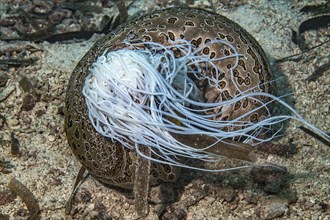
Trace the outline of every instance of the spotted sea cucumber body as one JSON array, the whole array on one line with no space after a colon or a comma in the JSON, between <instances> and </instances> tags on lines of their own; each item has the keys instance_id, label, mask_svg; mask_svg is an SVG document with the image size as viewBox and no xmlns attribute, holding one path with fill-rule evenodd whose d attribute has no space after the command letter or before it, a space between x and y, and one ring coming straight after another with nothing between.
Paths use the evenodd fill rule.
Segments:
<instances>
[{"instance_id":1,"label":"spotted sea cucumber body","mask_svg":"<svg viewBox=\"0 0 330 220\"><path fill-rule=\"evenodd\" d=\"M82 93L82 89L91 64L106 50L110 51L122 48L125 40L139 39L145 41L151 41L166 44L178 39L185 39L197 47L203 47L202 53L210 58L224 57L234 53L231 48L223 44L207 44L212 40L223 40L236 48L238 53L245 56L239 58L236 68L231 71L234 62L234 58L225 59L217 63L218 69L222 71L219 76L219 88L210 87L206 81L200 81L197 86L203 93L206 102L220 102L230 99L240 92L248 90L255 92L259 91L272 93L272 86L268 83L272 78L264 52L254 38L238 25L232 21L220 15L200 9L176 8L171 8L145 15L129 22L96 43L88 52L78 64L72 74L68 87L66 101L65 128L69 144L74 154L82 164L95 178L104 183L131 189L133 185L133 175L135 167L136 154L117 143L113 143L105 137L98 134L94 129L88 118L88 111ZM151 185L161 181L175 181L179 174L179 168L157 163L152 163L151 172ZM232 107L223 112L216 120L231 120L261 105L255 101L246 99L240 102L236 102ZM256 121L267 116L263 108L243 120ZM258 98L264 102L269 101L264 97ZM214 72L211 68L208 73L211 77ZM233 80L239 87L234 85ZM221 111L220 108L214 111Z\"/></svg>"}]
</instances>

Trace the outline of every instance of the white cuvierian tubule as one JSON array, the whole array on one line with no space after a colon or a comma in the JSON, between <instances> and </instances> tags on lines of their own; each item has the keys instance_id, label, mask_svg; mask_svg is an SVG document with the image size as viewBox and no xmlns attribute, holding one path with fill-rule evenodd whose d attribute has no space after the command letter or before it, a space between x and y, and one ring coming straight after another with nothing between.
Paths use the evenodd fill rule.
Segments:
<instances>
[{"instance_id":1,"label":"white cuvierian tubule","mask_svg":"<svg viewBox=\"0 0 330 220\"><path fill-rule=\"evenodd\" d=\"M184 163L177 157L191 158L206 161L215 161L221 159L215 155L209 153L205 150L220 142L226 142L226 139L238 139L245 143L255 145L272 140L280 131L276 131L268 137L259 135L268 131L272 125L291 119L297 120L311 129L316 133L329 140L329 135L303 119L291 106L284 102L281 98L265 92L252 92L253 88L243 91L239 90L237 83L232 76L232 82L239 92L236 96L229 100L213 103L203 102L203 95L192 79L206 79L210 86L218 87L221 70L217 67L216 63L226 59L233 59L232 71L237 65L238 59L245 57L238 53L235 47L226 41L220 40L211 41L207 44L224 44L232 49L234 53L230 55L212 59L199 52L204 48L197 48L189 42L184 40L177 40L166 46L155 42L143 42L135 43L125 42L126 48L103 53L91 67L83 88L83 92L88 110L89 119L98 133L135 151L141 156L146 157L152 161L201 170L205 169L191 166ZM222 111L232 107L236 102L245 99L252 99L258 102L258 107L232 120L224 121L214 119L222 112L208 114L203 113L222 107ZM197 149L187 145L175 139L172 134L181 135L203 134L215 138L216 142L210 145ZM268 106L272 102L277 102L290 110L293 115L272 116ZM255 122L242 120L262 108L266 110L269 115ZM149 147L153 155L158 157L149 157L140 152L139 147ZM205 74L202 69L207 71L212 67L216 69L215 77L211 77ZM261 96L269 97L271 101L264 102L257 98ZM181 57L176 57L173 49L180 51ZM223 129L229 127L234 129Z\"/></svg>"}]
</instances>

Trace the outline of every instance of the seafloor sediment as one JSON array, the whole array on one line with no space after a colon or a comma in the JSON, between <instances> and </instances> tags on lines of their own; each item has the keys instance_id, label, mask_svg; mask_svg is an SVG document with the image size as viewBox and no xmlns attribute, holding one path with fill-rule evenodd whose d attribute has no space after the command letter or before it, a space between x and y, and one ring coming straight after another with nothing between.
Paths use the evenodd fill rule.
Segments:
<instances>
[{"instance_id":1,"label":"seafloor sediment","mask_svg":"<svg viewBox=\"0 0 330 220\"><path fill-rule=\"evenodd\" d=\"M64 132L64 117L63 113L66 88L70 74L79 60L101 35L96 34L88 40L48 42L14 41L0 41L0 58L7 56L1 52L10 48L28 48L29 53L24 54L24 58L37 58L36 64L6 67L0 64L0 73L9 76L1 79L4 83L0 83L0 95L9 94L0 101L0 162L0 214L7 215L12 219L26 219L28 215L27 208L20 198L9 194L7 184L12 177L20 181L33 193L40 205L40 219L132 219L134 208L132 200L112 189L107 188L90 177L81 186L74 201L73 208L69 215L64 215L64 206L72 190L74 180L80 165L69 149ZM214 174L186 170L172 190L165 187L167 199L173 201L166 206L154 205L159 199L157 192L160 188L153 189L151 193L152 203L149 218L157 218L155 211L162 212L163 219L258 219L271 219L277 217L284 219L327 219L330 215L330 147L310 136L298 128L300 124L292 121L286 124L285 131L272 150L261 149L259 163L273 164L285 167L288 172L278 172L265 170L252 172L244 170ZM281 77L286 82L279 84L278 96L292 92L290 100L296 110L308 121L324 131L329 131L330 116L329 111L330 102L329 95L330 75L329 70L323 71L316 79L310 80L311 76L323 65L329 62L330 43L324 44L297 57L283 62L274 61L301 52L298 46L292 42L292 30L296 30L301 22L314 15L307 13L303 13L299 10L311 2L307 0L273 1L260 0L254 1L225 1L221 4L216 1L187 1L190 6L212 9L234 20L254 36L264 49L272 62L277 77ZM128 13L132 15L176 4L175 1L141 1L134 1ZM327 40L329 29L310 30L304 33L306 43L310 48ZM0 2L1 20L6 15L4 8L11 4L14 8L19 3L27 1L16 1ZM18 140L20 151L18 155L11 151L11 133ZM313 4L323 3L315 0Z\"/></svg>"}]
</instances>

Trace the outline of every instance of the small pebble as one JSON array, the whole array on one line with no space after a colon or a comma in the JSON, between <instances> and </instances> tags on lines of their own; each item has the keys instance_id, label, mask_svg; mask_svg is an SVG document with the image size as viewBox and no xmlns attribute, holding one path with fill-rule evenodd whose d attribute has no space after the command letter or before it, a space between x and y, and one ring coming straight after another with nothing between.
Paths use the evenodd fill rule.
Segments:
<instances>
[{"instance_id":1,"label":"small pebble","mask_svg":"<svg viewBox=\"0 0 330 220\"><path fill-rule=\"evenodd\" d=\"M53 142L55 141L55 136L53 135L49 135L48 137L48 141Z\"/></svg>"},{"instance_id":2,"label":"small pebble","mask_svg":"<svg viewBox=\"0 0 330 220\"><path fill-rule=\"evenodd\" d=\"M283 204L276 203L272 204L264 206L260 209L259 216L262 219L273 219L275 218L282 217L288 209L288 207L284 204Z\"/></svg>"},{"instance_id":3,"label":"small pebble","mask_svg":"<svg viewBox=\"0 0 330 220\"><path fill-rule=\"evenodd\" d=\"M311 115L317 115L318 114L318 110L314 109L311 111Z\"/></svg>"},{"instance_id":4,"label":"small pebble","mask_svg":"<svg viewBox=\"0 0 330 220\"><path fill-rule=\"evenodd\" d=\"M35 106L37 101L36 97L31 94L26 94L28 95L24 96L23 101L22 108L24 111L28 111L32 110L34 106Z\"/></svg>"},{"instance_id":5,"label":"small pebble","mask_svg":"<svg viewBox=\"0 0 330 220\"><path fill-rule=\"evenodd\" d=\"M317 87L316 82L312 81L309 83L309 87L311 90L315 90Z\"/></svg>"},{"instance_id":6,"label":"small pebble","mask_svg":"<svg viewBox=\"0 0 330 220\"><path fill-rule=\"evenodd\" d=\"M6 73L2 72L0 72L0 87L4 87L6 84L9 78L8 77Z\"/></svg>"},{"instance_id":7,"label":"small pebble","mask_svg":"<svg viewBox=\"0 0 330 220\"><path fill-rule=\"evenodd\" d=\"M20 88L24 91L22 92L31 92L33 88L33 84L32 84L30 79L24 76L23 76L19 82L19 84Z\"/></svg>"},{"instance_id":8,"label":"small pebble","mask_svg":"<svg viewBox=\"0 0 330 220\"><path fill-rule=\"evenodd\" d=\"M19 121L15 118L11 118L13 119L7 119L7 122L9 126L14 126L18 125Z\"/></svg>"},{"instance_id":9,"label":"small pebble","mask_svg":"<svg viewBox=\"0 0 330 220\"><path fill-rule=\"evenodd\" d=\"M287 187L288 176L289 174L286 168L278 166L279 167L271 166L262 166L258 167L254 167L251 172L252 180L260 186L264 192L271 194L277 194L279 193Z\"/></svg>"},{"instance_id":10,"label":"small pebble","mask_svg":"<svg viewBox=\"0 0 330 220\"><path fill-rule=\"evenodd\" d=\"M19 156L20 152L20 146L19 141L15 136L13 132L11 134L11 154L14 156Z\"/></svg>"}]
</instances>

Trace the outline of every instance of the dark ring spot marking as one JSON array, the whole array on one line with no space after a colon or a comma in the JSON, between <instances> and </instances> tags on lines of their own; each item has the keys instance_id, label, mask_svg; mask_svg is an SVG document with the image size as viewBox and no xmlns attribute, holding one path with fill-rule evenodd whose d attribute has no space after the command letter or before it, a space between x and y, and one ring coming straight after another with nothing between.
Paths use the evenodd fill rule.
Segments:
<instances>
[{"instance_id":1,"label":"dark ring spot marking","mask_svg":"<svg viewBox=\"0 0 330 220\"><path fill-rule=\"evenodd\" d=\"M243 103L242 107L245 108L248 106L248 100L246 98L243 102Z\"/></svg>"},{"instance_id":2,"label":"dark ring spot marking","mask_svg":"<svg viewBox=\"0 0 330 220\"><path fill-rule=\"evenodd\" d=\"M245 79L245 83L246 85L250 85L251 83L251 81L249 77L246 77Z\"/></svg>"},{"instance_id":3,"label":"dark ring spot marking","mask_svg":"<svg viewBox=\"0 0 330 220\"><path fill-rule=\"evenodd\" d=\"M167 164L162 164L163 168L166 173L170 173L171 171L171 167Z\"/></svg>"},{"instance_id":4,"label":"dark ring spot marking","mask_svg":"<svg viewBox=\"0 0 330 220\"><path fill-rule=\"evenodd\" d=\"M237 101L234 106L234 110L236 111L240 109L241 105L241 102L239 101Z\"/></svg>"},{"instance_id":5,"label":"dark ring spot marking","mask_svg":"<svg viewBox=\"0 0 330 220\"><path fill-rule=\"evenodd\" d=\"M210 51L211 50L207 47L206 46L203 50L203 53L206 55L208 55Z\"/></svg>"},{"instance_id":6,"label":"dark ring spot marking","mask_svg":"<svg viewBox=\"0 0 330 220\"><path fill-rule=\"evenodd\" d=\"M175 175L171 173L171 174L168 175L168 179L171 181L173 181L175 179Z\"/></svg>"},{"instance_id":7,"label":"dark ring spot marking","mask_svg":"<svg viewBox=\"0 0 330 220\"><path fill-rule=\"evenodd\" d=\"M214 25L214 22L208 19L205 19L204 21L206 25L210 26L211 27L215 26Z\"/></svg>"},{"instance_id":8,"label":"dark ring spot marking","mask_svg":"<svg viewBox=\"0 0 330 220\"><path fill-rule=\"evenodd\" d=\"M175 24L176 23L178 19L173 17L167 19L167 23L171 24Z\"/></svg>"},{"instance_id":9,"label":"dark ring spot marking","mask_svg":"<svg viewBox=\"0 0 330 220\"><path fill-rule=\"evenodd\" d=\"M258 114L252 114L250 117L250 121L253 122L257 122L258 120Z\"/></svg>"},{"instance_id":10,"label":"dark ring spot marking","mask_svg":"<svg viewBox=\"0 0 330 220\"><path fill-rule=\"evenodd\" d=\"M159 30L156 28L149 28L148 31L153 32L155 32Z\"/></svg>"},{"instance_id":11,"label":"dark ring spot marking","mask_svg":"<svg viewBox=\"0 0 330 220\"><path fill-rule=\"evenodd\" d=\"M139 28L138 33L142 33L146 32L146 29L144 28L141 29L140 30Z\"/></svg>"},{"instance_id":12,"label":"dark ring spot marking","mask_svg":"<svg viewBox=\"0 0 330 220\"><path fill-rule=\"evenodd\" d=\"M224 26L220 24L217 24L217 26L220 30L224 29Z\"/></svg>"},{"instance_id":13,"label":"dark ring spot marking","mask_svg":"<svg viewBox=\"0 0 330 220\"><path fill-rule=\"evenodd\" d=\"M239 85L242 85L244 81L245 80L241 77L238 77L237 80Z\"/></svg>"},{"instance_id":14,"label":"dark ring spot marking","mask_svg":"<svg viewBox=\"0 0 330 220\"><path fill-rule=\"evenodd\" d=\"M143 35L142 38L146 41L151 41L152 40L150 36L146 35Z\"/></svg>"},{"instance_id":15,"label":"dark ring spot marking","mask_svg":"<svg viewBox=\"0 0 330 220\"><path fill-rule=\"evenodd\" d=\"M219 84L220 88L223 89L226 87L226 82L224 81L220 81Z\"/></svg>"},{"instance_id":16,"label":"dark ring spot marking","mask_svg":"<svg viewBox=\"0 0 330 220\"><path fill-rule=\"evenodd\" d=\"M76 127L75 132L74 134L76 139L79 139L80 138L80 134L78 129Z\"/></svg>"},{"instance_id":17,"label":"dark ring spot marking","mask_svg":"<svg viewBox=\"0 0 330 220\"><path fill-rule=\"evenodd\" d=\"M233 70L233 75L234 77L238 77L239 75L239 71L236 69Z\"/></svg>"},{"instance_id":18,"label":"dark ring spot marking","mask_svg":"<svg viewBox=\"0 0 330 220\"><path fill-rule=\"evenodd\" d=\"M175 40L175 36L173 32L168 32L168 37L169 35L170 40L174 41Z\"/></svg>"},{"instance_id":19,"label":"dark ring spot marking","mask_svg":"<svg viewBox=\"0 0 330 220\"><path fill-rule=\"evenodd\" d=\"M226 37L229 42L233 42L234 41L233 37L232 37L228 35L226 35Z\"/></svg>"},{"instance_id":20,"label":"dark ring spot marking","mask_svg":"<svg viewBox=\"0 0 330 220\"><path fill-rule=\"evenodd\" d=\"M76 151L77 149L77 147L75 143L74 142L71 144L73 149L74 150Z\"/></svg>"},{"instance_id":21,"label":"dark ring spot marking","mask_svg":"<svg viewBox=\"0 0 330 220\"><path fill-rule=\"evenodd\" d=\"M191 21L186 21L185 24L187 26L191 26L192 27L196 25Z\"/></svg>"},{"instance_id":22,"label":"dark ring spot marking","mask_svg":"<svg viewBox=\"0 0 330 220\"><path fill-rule=\"evenodd\" d=\"M196 15L192 14L186 14L186 16L184 17L189 18L196 18Z\"/></svg>"},{"instance_id":23,"label":"dark ring spot marking","mask_svg":"<svg viewBox=\"0 0 330 220\"><path fill-rule=\"evenodd\" d=\"M224 35L219 32L218 31L218 35L221 39L225 39L225 35Z\"/></svg>"}]
</instances>

